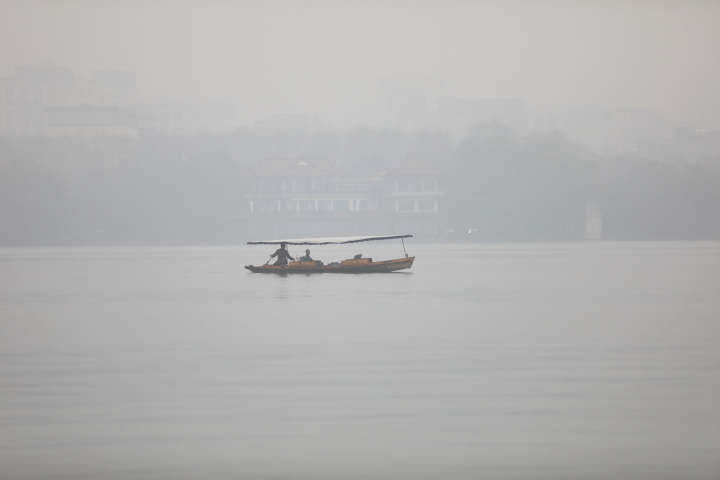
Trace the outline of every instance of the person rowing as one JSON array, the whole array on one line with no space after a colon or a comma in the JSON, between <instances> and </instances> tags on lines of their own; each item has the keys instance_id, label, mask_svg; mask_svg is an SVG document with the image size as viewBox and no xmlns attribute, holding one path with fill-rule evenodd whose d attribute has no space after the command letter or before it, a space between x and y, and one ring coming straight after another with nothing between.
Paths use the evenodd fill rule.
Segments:
<instances>
[{"instance_id":1,"label":"person rowing","mask_svg":"<svg viewBox=\"0 0 720 480\"><path fill-rule=\"evenodd\" d=\"M269 257L272 258L277 257L276 262L272 265L279 266L285 266L288 264L288 260L295 260L290 254L286 248L286 243L282 242L280 247Z\"/></svg>"}]
</instances>

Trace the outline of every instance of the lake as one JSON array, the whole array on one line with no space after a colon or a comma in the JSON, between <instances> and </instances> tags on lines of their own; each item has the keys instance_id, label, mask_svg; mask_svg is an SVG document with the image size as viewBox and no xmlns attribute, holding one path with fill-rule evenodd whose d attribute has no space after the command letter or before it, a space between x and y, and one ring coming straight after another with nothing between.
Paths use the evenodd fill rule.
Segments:
<instances>
[{"instance_id":1,"label":"lake","mask_svg":"<svg viewBox=\"0 0 720 480\"><path fill-rule=\"evenodd\" d=\"M202 478L313 479L608 479L720 479L720 243L704 242L521 244L420 244L409 241L408 251L417 257L413 270L388 274L350 275L334 274L277 276L248 273L242 265L265 263L272 246L0 249L0 476L4 479L181 479ZM360 253L378 259L402 257L400 241L312 248L314 257L330 261ZM305 247L290 247L298 255Z\"/></svg>"}]
</instances>

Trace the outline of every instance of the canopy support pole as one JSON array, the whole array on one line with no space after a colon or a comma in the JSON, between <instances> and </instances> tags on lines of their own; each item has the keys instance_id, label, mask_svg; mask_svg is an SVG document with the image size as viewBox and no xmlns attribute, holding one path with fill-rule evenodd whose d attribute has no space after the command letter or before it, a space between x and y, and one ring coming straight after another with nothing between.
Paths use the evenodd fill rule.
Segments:
<instances>
[{"instance_id":1,"label":"canopy support pole","mask_svg":"<svg viewBox=\"0 0 720 480\"><path fill-rule=\"evenodd\" d=\"M403 248L405 254L405 258L408 258L408 255L405 247L404 238L401 238L401 240Z\"/></svg>"}]
</instances>

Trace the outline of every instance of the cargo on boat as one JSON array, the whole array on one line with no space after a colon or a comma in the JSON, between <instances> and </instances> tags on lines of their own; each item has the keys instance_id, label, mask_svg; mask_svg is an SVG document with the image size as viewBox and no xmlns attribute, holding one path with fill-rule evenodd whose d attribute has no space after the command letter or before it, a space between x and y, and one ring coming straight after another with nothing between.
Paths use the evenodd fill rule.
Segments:
<instances>
[{"instance_id":1,"label":"cargo on boat","mask_svg":"<svg viewBox=\"0 0 720 480\"><path fill-rule=\"evenodd\" d=\"M347 244L378 240L401 239L405 254L404 258L377 261L357 255L353 258L327 264L317 260L307 261L293 261L283 265L274 265L267 262L262 266L246 265L245 268L254 273L273 273L280 274L301 273L305 274L318 273L387 273L411 268L415 258L408 255L405 249L404 239L412 237L409 233L404 235L369 236L363 237L339 237L269 240L265 241L252 241L247 243L251 245L314 245Z\"/></svg>"}]
</instances>

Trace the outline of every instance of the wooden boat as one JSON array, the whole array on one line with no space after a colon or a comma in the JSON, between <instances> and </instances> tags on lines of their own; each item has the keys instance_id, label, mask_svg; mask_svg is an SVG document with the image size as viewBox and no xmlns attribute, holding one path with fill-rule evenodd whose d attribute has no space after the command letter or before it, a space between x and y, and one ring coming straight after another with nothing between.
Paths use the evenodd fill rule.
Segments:
<instances>
[{"instance_id":1,"label":"wooden boat","mask_svg":"<svg viewBox=\"0 0 720 480\"><path fill-rule=\"evenodd\" d=\"M326 265L316 262L292 262L284 266L265 265L259 266L248 265L244 267L254 273L278 273L282 274L297 273L386 273L411 268L415 257L404 258L381 261L376 262L369 258L358 260L364 260L363 262L353 259L344 260L338 263L333 263Z\"/></svg>"},{"instance_id":2,"label":"wooden boat","mask_svg":"<svg viewBox=\"0 0 720 480\"><path fill-rule=\"evenodd\" d=\"M405 251L405 257L389 260L375 261L371 258L363 258L359 256L353 258L327 264L317 261L296 261L280 266L267 263L259 266L245 265L246 269L254 273L271 273L280 274L301 273L305 274L318 273L387 273L411 268L415 258L408 255ZM401 239L405 250L404 239L412 237L412 235L404 235L377 236L367 237L343 237L294 239L246 242L250 245L275 245L279 244L296 245L321 245L355 243L374 240Z\"/></svg>"}]
</instances>

